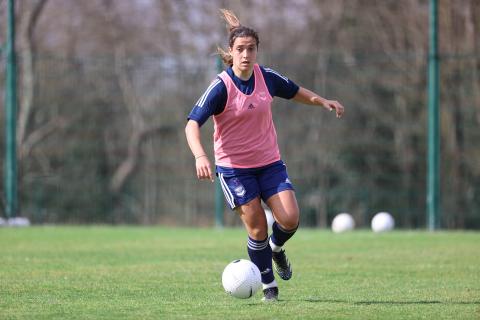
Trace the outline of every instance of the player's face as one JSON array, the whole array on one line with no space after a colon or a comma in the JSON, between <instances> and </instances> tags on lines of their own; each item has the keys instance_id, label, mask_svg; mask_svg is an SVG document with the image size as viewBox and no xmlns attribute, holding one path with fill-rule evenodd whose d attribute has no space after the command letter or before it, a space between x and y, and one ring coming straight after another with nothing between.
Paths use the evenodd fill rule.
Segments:
<instances>
[{"instance_id":1,"label":"player's face","mask_svg":"<svg viewBox=\"0 0 480 320\"><path fill-rule=\"evenodd\" d=\"M254 64L256 63L257 49L256 40L252 37L239 37L235 39L233 46L229 49L230 53L233 58L233 70L237 76L249 77L253 69Z\"/></svg>"}]
</instances>

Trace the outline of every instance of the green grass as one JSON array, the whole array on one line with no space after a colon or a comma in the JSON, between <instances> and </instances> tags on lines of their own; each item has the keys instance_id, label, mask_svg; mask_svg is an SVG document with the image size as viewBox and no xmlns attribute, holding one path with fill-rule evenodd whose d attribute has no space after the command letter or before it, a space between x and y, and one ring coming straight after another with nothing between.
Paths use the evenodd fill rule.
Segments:
<instances>
[{"instance_id":1,"label":"green grass","mask_svg":"<svg viewBox=\"0 0 480 320\"><path fill-rule=\"evenodd\" d=\"M295 275L289 282L280 281L280 301L273 304L262 304L260 292L251 299L241 300L235 299L222 292L221 274L226 264L237 258L246 258L246 236L243 230L176 229L131 227L34 227L30 228L0 228L0 319L423 319L480 319L480 233L468 232L394 232L386 234L374 234L368 231L358 231L347 234L338 234L301 228L286 247Z\"/></svg>"}]
</instances>

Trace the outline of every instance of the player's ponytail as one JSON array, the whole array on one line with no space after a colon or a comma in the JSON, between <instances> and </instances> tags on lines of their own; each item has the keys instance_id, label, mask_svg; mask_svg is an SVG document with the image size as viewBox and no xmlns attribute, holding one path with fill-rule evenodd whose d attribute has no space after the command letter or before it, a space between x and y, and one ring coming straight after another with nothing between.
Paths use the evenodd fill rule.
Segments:
<instances>
[{"instance_id":1,"label":"player's ponytail","mask_svg":"<svg viewBox=\"0 0 480 320\"><path fill-rule=\"evenodd\" d=\"M226 28L229 33L229 48L233 48L234 43L237 37L253 37L256 41L257 49L259 44L259 39L258 35L256 31L248 27L241 25L240 21L232 11L225 9L220 9L221 14L223 19L227 22ZM233 57L226 51L219 47L218 46L217 51L225 65L229 66L233 66Z\"/></svg>"},{"instance_id":2,"label":"player's ponytail","mask_svg":"<svg viewBox=\"0 0 480 320\"><path fill-rule=\"evenodd\" d=\"M220 11L222 15L223 18L227 23L226 27L228 32L230 33L236 28L240 27L241 25L240 21L239 20L233 12L227 9L220 9Z\"/></svg>"}]
</instances>

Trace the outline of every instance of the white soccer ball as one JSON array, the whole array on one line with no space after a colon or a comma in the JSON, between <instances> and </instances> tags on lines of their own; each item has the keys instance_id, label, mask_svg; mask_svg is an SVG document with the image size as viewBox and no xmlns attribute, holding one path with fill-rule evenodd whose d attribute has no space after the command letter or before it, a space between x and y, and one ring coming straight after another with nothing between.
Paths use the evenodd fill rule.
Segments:
<instances>
[{"instance_id":1,"label":"white soccer ball","mask_svg":"<svg viewBox=\"0 0 480 320\"><path fill-rule=\"evenodd\" d=\"M10 218L6 221L9 226L18 227L27 227L31 225L31 224L29 219L24 217L12 217L14 218Z\"/></svg>"},{"instance_id":2,"label":"white soccer ball","mask_svg":"<svg viewBox=\"0 0 480 320\"><path fill-rule=\"evenodd\" d=\"M371 222L371 227L374 232L384 232L392 230L394 227L394 218L387 212L378 212L373 218Z\"/></svg>"},{"instance_id":3,"label":"white soccer ball","mask_svg":"<svg viewBox=\"0 0 480 320\"><path fill-rule=\"evenodd\" d=\"M350 214L346 213L341 213L337 215L336 215L332 222L332 223L331 227L333 232L338 233L340 233L353 230L355 226L355 223L353 218Z\"/></svg>"},{"instance_id":4,"label":"white soccer ball","mask_svg":"<svg viewBox=\"0 0 480 320\"><path fill-rule=\"evenodd\" d=\"M250 298L262 287L261 276L260 272L257 266L249 260L239 259L240 260L235 260L228 264L225 268L222 275L222 283L225 291L234 297L242 299Z\"/></svg>"}]
</instances>

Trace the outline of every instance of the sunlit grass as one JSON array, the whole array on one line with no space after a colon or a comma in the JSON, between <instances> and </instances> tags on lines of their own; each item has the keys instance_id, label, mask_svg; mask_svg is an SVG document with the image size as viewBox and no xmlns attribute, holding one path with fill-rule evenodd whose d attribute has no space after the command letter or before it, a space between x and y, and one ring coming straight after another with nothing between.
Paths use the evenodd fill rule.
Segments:
<instances>
[{"instance_id":1,"label":"sunlit grass","mask_svg":"<svg viewBox=\"0 0 480 320\"><path fill-rule=\"evenodd\" d=\"M302 228L285 247L294 269L294 276L288 283L278 279L280 286L280 302L272 304L262 304L260 293L248 300L237 300L224 293L221 284L221 274L226 264L237 258L247 258L245 231L238 229L183 229L127 227L35 227L18 229L8 228L0 229L1 250L0 291L0 319L266 319L480 319L480 234L472 232L397 232L379 234L363 231L341 234Z\"/></svg>"}]
</instances>

